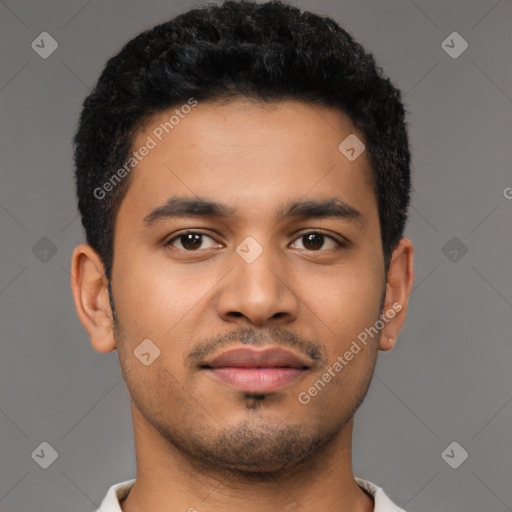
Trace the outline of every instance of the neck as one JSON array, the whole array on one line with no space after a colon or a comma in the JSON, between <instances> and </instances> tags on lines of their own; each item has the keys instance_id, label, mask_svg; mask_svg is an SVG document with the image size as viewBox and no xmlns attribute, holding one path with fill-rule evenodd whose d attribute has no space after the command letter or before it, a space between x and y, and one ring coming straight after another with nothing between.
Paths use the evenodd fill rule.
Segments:
<instances>
[{"instance_id":1,"label":"neck","mask_svg":"<svg viewBox=\"0 0 512 512\"><path fill-rule=\"evenodd\" d=\"M334 439L311 459L285 472L270 474L259 474L230 471L208 466L182 452L162 438L142 417L132 404L137 462L137 478L128 496L121 504L122 512L141 512L148 509L154 512L219 512L229 510L242 510L246 512L255 512L263 510L285 510L291 512L309 510L326 510L338 512L374 512L373 498L360 488L355 481L352 472L351 450L353 419L348 422Z\"/></svg>"}]
</instances>

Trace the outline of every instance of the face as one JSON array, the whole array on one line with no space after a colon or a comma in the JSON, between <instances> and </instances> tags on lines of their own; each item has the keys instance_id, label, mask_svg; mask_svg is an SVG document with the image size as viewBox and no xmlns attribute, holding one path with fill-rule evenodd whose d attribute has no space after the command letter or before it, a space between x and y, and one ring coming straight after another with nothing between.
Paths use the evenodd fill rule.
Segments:
<instances>
[{"instance_id":1,"label":"face","mask_svg":"<svg viewBox=\"0 0 512 512\"><path fill-rule=\"evenodd\" d=\"M139 424L154 430L176 448L202 462L229 469L256 472L280 471L299 464L329 445L348 424L368 389L376 360L381 332L361 343L361 335L378 322L386 285L377 206L366 151L351 162L337 148L355 129L347 116L337 110L310 106L293 101L264 105L238 100L227 104L198 104L168 132L157 131L173 112L162 113L149 120L134 139L134 149L156 142L132 172L130 186L118 212L115 228L112 289L118 323L114 331L121 367Z\"/></svg>"}]
</instances>

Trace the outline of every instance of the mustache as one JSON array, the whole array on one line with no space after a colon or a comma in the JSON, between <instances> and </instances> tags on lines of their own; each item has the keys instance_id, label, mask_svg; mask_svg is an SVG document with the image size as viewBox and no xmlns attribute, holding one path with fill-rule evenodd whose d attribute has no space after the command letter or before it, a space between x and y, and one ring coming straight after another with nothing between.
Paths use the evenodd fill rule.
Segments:
<instances>
[{"instance_id":1,"label":"mustache","mask_svg":"<svg viewBox=\"0 0 512 512\"><path fill-rule=\"evenodd\" d=\"M302 338L295 333L286 329L276 327L257 330L247 327L242 327L220 336L211 337L201 342L188 352L186 359L191 365L197 365L208 356L218 350L231 345L236 342L248 345L257 345L270 344L284 348L288 348L292 347L305 354L312 360L314 368L321 368L327 366L328 362L327 350L319 343L311 340Z\"/></svg>"}]
</instances>

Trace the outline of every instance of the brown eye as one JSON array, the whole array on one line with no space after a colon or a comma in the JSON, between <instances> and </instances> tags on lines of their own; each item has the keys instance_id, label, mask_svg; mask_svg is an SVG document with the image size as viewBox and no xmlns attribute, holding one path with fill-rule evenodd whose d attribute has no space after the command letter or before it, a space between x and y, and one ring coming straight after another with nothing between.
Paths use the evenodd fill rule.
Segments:
<instances>
[{"instance_id":1,"label":"brown eye","mask_svg":"<svg viewBox=\"0 0 512 512\"><path fill-rule=\"evenodd\" d=\"M213 243L213 239L209 236L203 233L190 231L192 232L188 232L182 233L174 237L164 244L167 246L172 246L179 249L189 252L197 251L201 248L209 248L213 247L213 245L209 247L201 247L205 244L205 239L210 239ZM178 242L180 246L176 246Z\"/></svg>"},{"instance_id":2,"label":"brown eye","mask_svg":"<svg viewBox=\"0 0 512 512\"><path fill-rule=\"evenodd\" d=\"M304 246L308 250L315 250L319 249L323 246L324 242L324 236L320 234L316 233L310 233L312 234L303 235L302 237Z\"/></svg>"},{"instance_id":3,"label":"brown eye","mask_svg":"<svg viewBox=\"0 0 512 512\"><path fill-rule=\"evenodd\" d=\"M189 234L180 235L179 239L183 247L188 250L196 250L201 246L202 242L202 235L194 233L187 233Z\"/></svg>"},{"instance_id":4,"label":"brown eye","mask_svg":"<svg viewBox=\"0 0 512 512\"><path fill-rule=\"evenodd\" d=\"M324 234L320 232L311 232L300 235L296 240L302 241L302 247L296 247L302 249L309 251L318 251L324 247L327 240L331 243L331 247L327 247L327 249L331 248L344 247L342 243L333 237L329 235Z\"/></svg>"}]
</instances>

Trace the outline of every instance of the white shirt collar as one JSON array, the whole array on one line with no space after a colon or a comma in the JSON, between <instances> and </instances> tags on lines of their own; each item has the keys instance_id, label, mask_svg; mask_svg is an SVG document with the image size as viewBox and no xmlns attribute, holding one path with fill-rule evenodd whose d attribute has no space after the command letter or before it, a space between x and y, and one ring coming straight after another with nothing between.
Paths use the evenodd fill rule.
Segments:
<instances>
[{"instance_id":1,"label":"white shirt collar","mask_svg":"<svg viewBox=\"0 0 512 512\"><path fill-rule=\"evenodd\" d=\"M131 479L111 486L102 502L100 508L95 512L122 512L119 501L125 498L128 494L136 479ZM356 483L373 497L375 503L374 512L405 512L403 509L394 504L384 492L383 489L368 481L361 478L355 477Z\"/></svg>"},{"instance_id":2,"label":"white shirt collar","mask_svg":"<svg viewBox=\"0 0 512 512\"><path fill-rule=\"evenodd\" d=\"M406 512L403 508L399 507L391 501L389 497L385 493L382 488L369 481L363 479L358 477L354 477L357 483L360 487L368 492L374 499L375 504L374 508L374 512Z\"/></svg>"}]
</instances>

